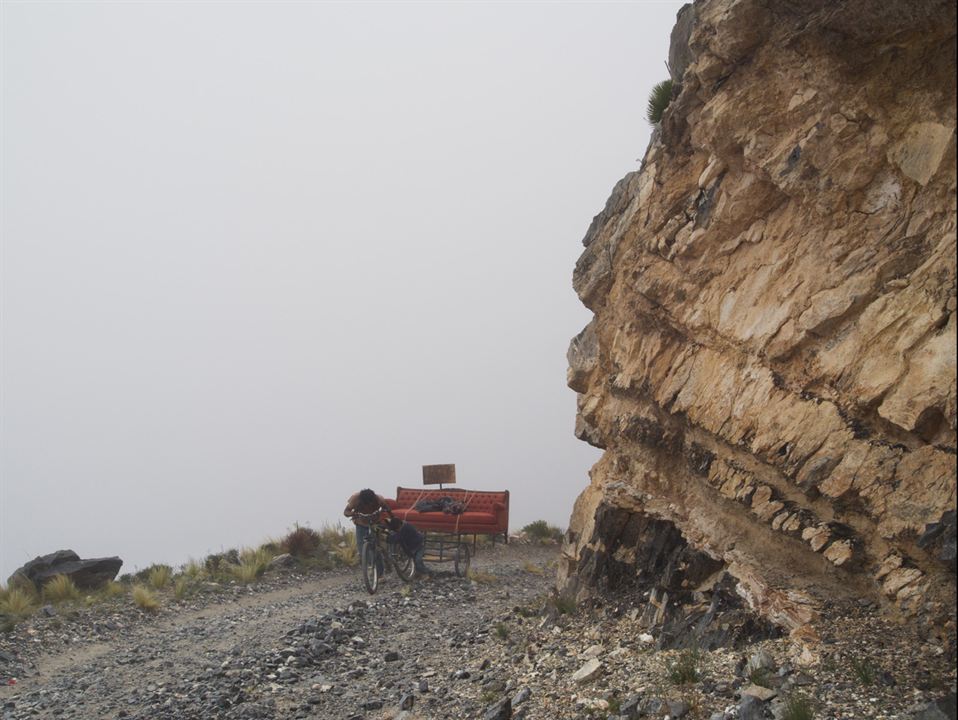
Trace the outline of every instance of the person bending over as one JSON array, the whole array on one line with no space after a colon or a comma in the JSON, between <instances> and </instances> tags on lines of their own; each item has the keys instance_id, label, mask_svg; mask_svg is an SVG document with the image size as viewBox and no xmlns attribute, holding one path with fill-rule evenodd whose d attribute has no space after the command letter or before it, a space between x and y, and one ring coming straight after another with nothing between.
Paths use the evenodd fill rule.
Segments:
<instances>
[{"instance_id":1,"label":"person bending over","mask_svg":"<svg viewBox=\"0 0 958 720\"><path fill-rule=\"evenodd\" d=\"M385 498L379 495L372 490L367 488L355 493L349 498L343 515L353 520L355 527L357 550L362 553L363 544L370 534L370 520L362 515L372 515L380 511L391 514ZM380 576L384 575L384 564L382 558L377 555L377 570Z\"/></svg>"}]
</instances>

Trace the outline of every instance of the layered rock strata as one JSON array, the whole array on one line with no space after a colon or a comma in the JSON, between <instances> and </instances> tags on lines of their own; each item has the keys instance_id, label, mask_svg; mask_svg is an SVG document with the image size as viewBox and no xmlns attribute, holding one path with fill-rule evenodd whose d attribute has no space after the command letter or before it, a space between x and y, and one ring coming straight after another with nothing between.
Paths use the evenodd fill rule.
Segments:
<instances>
[{"instance_id":1,"label":"layered rock strata","mask_svg":"<svg viewBox=\"0 0 958 720\"><path fill-rule=\"evenodd\" d=\"M614 511L673 525L682 540L718 563L753 610L796 636L811 635L823 602L871 600L893 613L926 619L922 626L952 637L955 602L956 412L956 83L955 4L928 0L905 3L827 2L768 3L757 0L702 0L681 10L669 52L674 94L639 169L622 179L587 231L573 287L595 318L570 344L568 383L578 394L577 437L605 450L575 507L558 579L563 590L585 598L603 583L596 556L634 557L641 549L610 535L601 518Z\"/></svg>"}]
</instances>

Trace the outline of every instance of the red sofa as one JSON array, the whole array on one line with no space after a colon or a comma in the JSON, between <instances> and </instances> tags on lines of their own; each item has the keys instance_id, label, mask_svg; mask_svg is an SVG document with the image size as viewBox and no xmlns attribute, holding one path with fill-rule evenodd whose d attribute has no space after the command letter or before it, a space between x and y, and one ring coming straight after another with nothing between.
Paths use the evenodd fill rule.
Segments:
<instances>
[{"instance_id":1,"label":"red sofa","mask_svg":"<svg viewBox=\"0 0 958 720\"><path fill-rule=\"evenodd\" d=\"M463 534L487 534L508 536L509 491L474 491L458 489L412 488L397 487L396 500L388 500L391 509L396 516L409 522L421 531ZM457 516L440 512L418 512L413 507L423 499L436 499L449 496L457 501L464 503L466 510Z\"/></svg>"}]
</instances>

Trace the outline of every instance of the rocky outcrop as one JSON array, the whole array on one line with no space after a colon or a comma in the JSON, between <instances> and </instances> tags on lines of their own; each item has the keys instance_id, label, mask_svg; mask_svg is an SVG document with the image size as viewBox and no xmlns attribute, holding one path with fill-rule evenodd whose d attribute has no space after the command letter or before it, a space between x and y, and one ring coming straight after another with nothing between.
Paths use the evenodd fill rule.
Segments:
<instances>
[{"instance_id":1,"label":"rocky outcrop","mask_svg":"<svg viewBox=\"0 0 958 720\"><path fill-rule=\"evenodd\" d=\"M121 568L123 561L118 557L91 559L82 560L73 550L61 550L54 553L38 557L27 563L12 574L8 581L8 585L15 585L25 580L31 582L37 588L41 588L48 581L59 574L69 577L79 589L96 589L113 580Z\"/></svg>"},{"instance_id":2,"label":"rocky outcrop","mask_svg":"<svg viewBox=\"0 0 958 720\"><path fill-rule=\"evenodd\" d=\"M584 598L612 577L647 572L641 541L628 548L602 519L612 510L660 523L734 579L736 593L757 613L799 637L812 637L823 602L872 600L891 613L927 619L921 626L952 636L955 600L956 338L955 6L938 0L892 3L806 1L786 4L744 0L703 0L681 11L669 58L676 89L639 170L622 179L589 229L573 277L576 293L596 317L570 344L568 383L578 394L576 436L605 450L573 512L559 576L562 589Z\"/></svg>"}]
</instances>

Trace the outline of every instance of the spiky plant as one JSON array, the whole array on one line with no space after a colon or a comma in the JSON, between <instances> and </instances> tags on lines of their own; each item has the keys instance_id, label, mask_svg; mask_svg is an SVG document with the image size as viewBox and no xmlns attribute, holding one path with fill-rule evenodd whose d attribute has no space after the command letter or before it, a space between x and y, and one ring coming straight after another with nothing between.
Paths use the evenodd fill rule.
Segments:
<instances>
[{"instance_id":1,"label":"spiky plant","mask_svg":"<svg viewBox=\"0 0 958 720\"><path fill-rule=\"evenodd\" d=\"M147 578L150 586L157 590L161 590L167 587L171 581L172 577L172 568L167 565L154 565L149 571Z\"/></svg>"},{"instance_id":2,"label":"spiky plant","mask_svg":"<svg viewBox=\"0 0 958 720\"><path fill-rule=\"evenodd\" d=\"M51 603L56 604L69 601L76 601L80 599L80 593L72 579L65 575L59 574L50 579L44 586L42 593L44 600Z\"/></svg>"},{"instance_id":3,"label":"spiky plant","mask_svg":"<svg viewBox=\"0 0 958 720\"><path fill-rule=\"evenodd\" d=\"M146 612L155 612L159 607L159 602L156 597L150 589L142 585L137 585L133 587L132 596L135 605Z\"/></svg>"},{"instance_id":4,"label":"spiky plant","mask_svg":"<svg viewBox=\"0 0 958 720\"><path fill-rule=\"evenodd\" d=\"M661 120L664 112L671 102L673 83L670 78L656 84L651 91L648 100L646 114L646 118L651 125L657 125Z\"/></svg>"}]
</instances>

